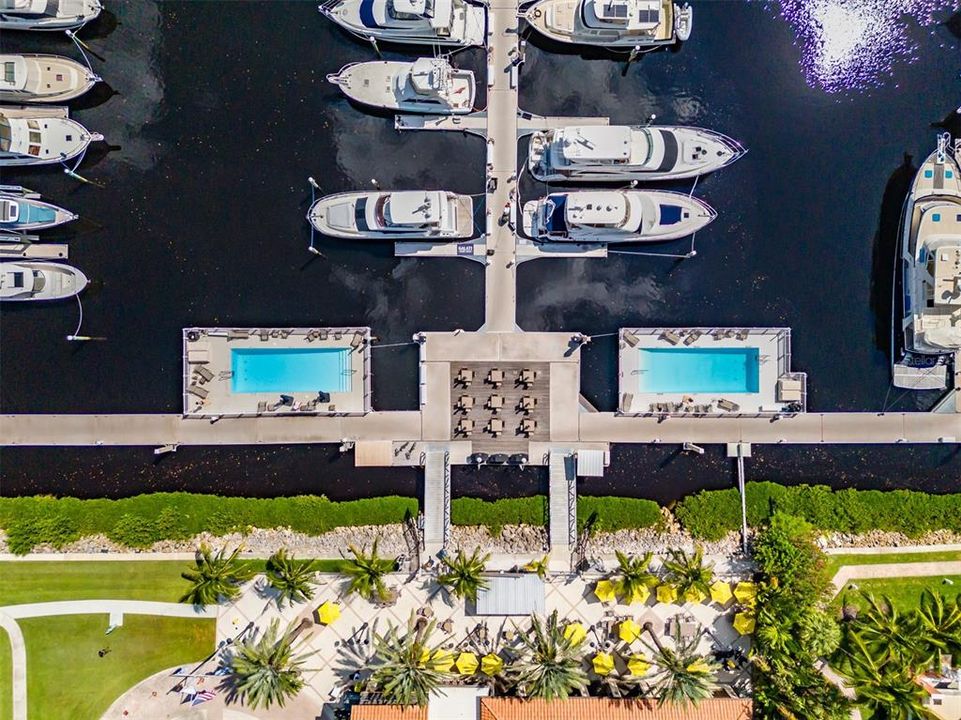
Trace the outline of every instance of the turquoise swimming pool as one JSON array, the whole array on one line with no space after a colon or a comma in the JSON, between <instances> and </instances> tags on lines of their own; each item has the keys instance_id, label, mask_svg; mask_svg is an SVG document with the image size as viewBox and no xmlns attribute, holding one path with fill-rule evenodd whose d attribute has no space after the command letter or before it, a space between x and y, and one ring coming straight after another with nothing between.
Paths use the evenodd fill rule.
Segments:
<instances>
[{"instance_id":1,"label":"turquoise swimming pool","mask_svg":"<svg viewBox=\"0 0 961 720\"><path fill-rule=\"evenodd\" d=\"M352 381L350 348L236 348L231 350L232 393L243 393L347 392L351 390Z\"/></svg>"},{"instance_id":2,"label":"turquoise swimming pool","mask_svg":"<svg viewBox=\"0 0 961 720\"><path fill-rule=\"evenodd\" d=\"M756 393L759 389L759 350L755 348L639 348L638 391L652 393Z\"/></svg>"}]
</instances>

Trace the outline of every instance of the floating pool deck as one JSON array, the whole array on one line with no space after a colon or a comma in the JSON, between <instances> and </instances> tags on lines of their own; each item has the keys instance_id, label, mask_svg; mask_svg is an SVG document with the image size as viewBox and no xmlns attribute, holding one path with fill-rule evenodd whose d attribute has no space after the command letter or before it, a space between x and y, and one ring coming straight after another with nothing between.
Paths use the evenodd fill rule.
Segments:
<instances>
[{"instance_id":1,"label":"floating pool deck","mask_svg":"<svg viewBox=\"0 0 961 720\"><path fill-rule=\"evenodd\" d=\"M673 415L719 416L792 414L805 411L807 402L807 374L791 371L791 334L788 328L626 328L619 331L619 413L627 415L647 414L660 416Z\"/></svg>"},{"instance_id":2,"label":"floating pool deck","mask_svg":"<svg viewBox=\"0 0 961 720\"><path fill-rule=\"evenodd\" d=\"M371 412L370 327L344 328L188 328L183 330L183 412L185 417L251 417L289 415L356 415Z\"/></svg>"}]
</instances>

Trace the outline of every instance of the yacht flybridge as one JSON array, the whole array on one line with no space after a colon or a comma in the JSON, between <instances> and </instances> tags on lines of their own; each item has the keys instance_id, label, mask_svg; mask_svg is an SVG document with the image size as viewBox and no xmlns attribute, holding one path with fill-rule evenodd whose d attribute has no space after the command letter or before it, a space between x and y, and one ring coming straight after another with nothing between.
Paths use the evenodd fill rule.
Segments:
<instances>
[{"instance_id":1,"label":"yacht flybridge","mask_svg":"<svg viewBox=\"0 0 961 720\"><path fill-rule=\"evenodd\" d=\"M522 16L538 32L555 41L566 43L630 49L656 47L687 40L692 29L693 11L689 5L679 6L671 0L537 0Z\"/></svg>"},{"instance_id":2,"label":"yacht flybridge","mask_svg":"<svg viewBox=\"0 0 961 720\"><path fill-rule=\"evenodd\" d=\"M0 263L0 301L29 301L56 300L72 297L80 293L88 283L86 276L79 270L69 265L51 262L18 261Z\"/></svg>"},{"instance_id":3,"label":"yacht flybridge","mask_svg":"<svg viewBox=\"0 0 961 720\"><path fill-rule=\"evenodd\" d=\"M52 204L41 201L39 195L20 186L12 186L0 185L0 231L27 232L49 228L77 219L77 215Z\"/></svg>"},{"instance_id":4,"label":"yacht flybridge","mask_svg":"<svg viewBox=\"0 0 961 720\"><path fill-rule=\"evenodd\" d=\"M352 192L336 194L319 199L310 207L307 220L322 234L349 239L414 240L433 240L440 241L468 238L474 236L473 203L469 196L442 191L399 191L395 192Z\"/></svg>"},{"instance_id":5,"label":"yacht flybridge","mask_svg":"<svg viewBox=\"0 0 961 720\"><path fill-rule=\"evenodd\" d=\"M939 357L961 352L961 171L957 157L948 146L949 138L941 136L937 150L928 157L917 172L903 210L900 260L902 268L903 300L901 326L906 356L895 364L895 384L922 389L909 378L911 374L906 368L924 368L921 377L933 375L943 376L943 372L931 372ZM927 356L928 363L917 356ZM904 382L898 384L899 374Z\"/></svg>"},{"instance_id":6,"label":"yacht flybridge","mask_svg":"<svg viewBox=\"0 0 961 720\"><path fill-rule=\"evenodd\" d=\"M665 126L661 127L637 126L570 126L534 133L529 144L528 168L534 177L544 182L639 181L674 180L695 177L725 167L740 158L746 151L738 142L717 132L694 127Z\"/></svg>"},{"instance_id":7,"label":"yacht flybridge","mask_svg":"<svg viewBox=\"0 0 961 720\"><path fill-rule=\"evenodd\" d=\"M65 162L81 155L92 142L102 140L102 135L90 132L80 124L68 118L67 107L0 107L0 167L48 164Z\"/></svg>"},{"instance_id":8,"label":"yacht flybridge","mask_svg":"<svg viewBox=\"0 0 961 720\"><path fill-rule=\"evenodd\" d=\"M472 112L475 94L475 79L472 71L455 69L445 58L420 58L413 62L381 61L360 62L347 65L336 74L328 75L328 81L339 86L346 96L359 103L375 107L411 113L450 114L462 114Z\"/></svg>"},{"instance_id":9,"label":"yacht flybridge","mask_svg":"<svg viewBox=\"0 0 961 720\"><path fill-rule=\"evenodd\" d=\"M66 57L46 54L0 54L0 101L14 103L33 103L66 102L87 92L100 78L84 65Z\"/></svg>"},{"instance_id":10,"label":"yacht flybridge","mask_svg":"<svg viewBox=\"0 0 961 720\"><path fill-rule=\"evenodd\" d=\"M99 16L103 6L99 0L0 0L0 29L15 29L49 31L76 30Z\"/></svg>"},{"instance_id":11,"label":"yacht flybridge","mask_svg":"<svg viewBox=\"0 0 961 720\"><path fill-rule=\"evenodd\" d=\"M413 44L456 46L483 45L486 33L486 7L468 0L331 0L319 6L319 11L346 29L367 39Z\"/></svg>"},{"instance_id":12,"label":"yacht flybridge","mask_svg":"<svg viewBox=\"0 0 961 720\"><path fill-rule=\"evenodd\" d=\"M526 203L523 208L523 230L528 236L539 241L597 243L620 242L653 242L675 240L689 235L704 227L716 217L716 212L703 201L682 193L658 190L620 190L616 191L584 191L552 194L542 199Z\"/></svg>"}]
</instances>

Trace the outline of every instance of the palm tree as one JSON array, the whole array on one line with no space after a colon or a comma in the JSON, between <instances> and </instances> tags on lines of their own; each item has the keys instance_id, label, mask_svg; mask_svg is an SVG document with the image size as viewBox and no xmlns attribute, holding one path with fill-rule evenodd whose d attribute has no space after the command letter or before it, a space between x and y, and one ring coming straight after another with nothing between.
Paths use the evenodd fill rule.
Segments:
<instances>
[{"instance_id":1,"label":"palm tree","mask_svg":"<svg viewBox=\"0 0 961 720\"><path fill-rule=\"evenodd\" d=\"M588 678L582 664L580 649L583 641L573 643L565 636L563 628L559 624L556 609L547 619L545 625L536 614L531 617L531 629L529 633L518 633L521 644L522 655L511 667L511 674L520 695L550 700L566 698L576 691L586 695Z\"/></svg>"},{"instance_id":2,"label":"palm tree","mask_svg":"<svg viewBox=\"0 0 961 720\"><path fill-rule=\"evenodd\" d=\"M358 594L369 601L377 600L383 602L390 598L390 593L383 578L396 568L396 558L385 558L377 555L378 542L376 538L373 543L369 554L352 544L347 547L353 558L345 558L346 562L342 570L349 578L348 592Z\"/></svg>"},{"instance_id":3,"label":"palm tree","mask_svg":"<svg viewBox=\"0 0 961 720\"><path fill-rule=\"evenodd\" d=\"M925 651L917 631L917 622L912 616L900 613L888 597L884 597L879 601L870 593L862 593L868 606L851 624L848 635L857 635L861 641L865 652L880 663L889 660L894 660L902 667L914 669L924 661Z\"/></svg>"},{"instance_id":4,"label":"palm tree","mask_svg":"<svg viewBox=\"0 0 961 720\"><path fill-rule=\"evenodd\" d=\"M316 579L315 563L311 561L298 561L288 555L285 548L281 548L268 558L265 568L266 577L269 585L277 592L277 601L278 607L282 607L286 603L291 605L311 600L314 596L313 584Z\"/></svg>"},{"instance_id":5,"label":"palm tree","mask_svg":"<svg viewBox=\"0 0 961 720\"><path fill-rule=\"evenodd\" d=\"M629 599L634 597L636 593L641 587L650 588L657 584L657 578L648 569L653 556L651 552L645 553L642 557L634 556L629 556L619 551L615 551L618 563L618 569L613 576L622 595Z\"/></svg>"},{"instance_id":6,"label":"palm tree","mask_svg":"<svg viewBox=\"0 0 961 720\"><path fill-rule=\"evenodd\" d=\"M522 571L530 573L534 573L542 580L546 578L549 568L549 556L546 555L539 559L533 559L522 567Z\"/></svg>"},{"instance_id":7,"label":"palm tree","mask_svg":"<svg viewBox=\"0 0 961 720\"><path fill-rule=\"evenodd\" d=\"M454 678L452 673L438 669L431 664L429 658L436 653L441 644L432 646L428 643L435 628L435 622L418 621L412 614L403 635L393 624L384 635L375 635L375 651L370 666L372 670L371 682L382 695L385 702L389 704L426 706L431 696L438 692L439 687Z\"/></svg>"},{"instance_id":8,"label":"palm tree","mask_svg":"<svg viewBox=\"0 0 961 720\"><path fill-rule=\"evenodd\" d=\"M659 705L668 702L684 705L695 704L701 700L711 697L717 687L716 683L717 663L697 653L696 649L704 633L698 634L684 641L680 636L680 629L676 629L674 637L675 648L667 648L662 645L650 622L643 626L653 640L653 646L645 643L652 656L652 662L658 667L651 680L653 691Z\"/></svg>"},{"instance_id":9,"label":"palm tree","mask_svg":"<svg viewBox=\"0 0 961 720\"><path fill-rule=\"evenodd\" d=\"M843 672L855 692L859 704L873 711L873 716L879 720L923 720L936 717L924 705L928 693L915 681L912 671L899 663L897 658L888 657L879 659L874 651L858 633L850 633L848 640L850 649L845 651L849 663Z\"/></svg>"},{"instance_id":10,"label":"palm tree","mask_svg":"<svg viewBox=\"0 0 961 720\"><path fill-rule=\"evenodd\" d=\"M935 664L941 654L950 654L957 658L961 652L961 604L956 600L950 603L942 594L926 589L922 593L919 606L914 617L918 633L922 644L923 662L927 665Z\"/></svg>"},{"instance_id":11,"label":"palm tree","mask_svg":"<svg viewBox=\"0 0 961 720\"><path fill-rule=\"evenodd\" d=\"M296 654L296 639L305 626L303 622L296 628L290 626L280 635L279 630L279 620L273 620L264 633L252 632L236 646L226 666L229 673L225 681L229 701L238 698L252 709L268 708L275 703L282 707L288 699L297 694L304 686L301 667L310 654Z\"/></svg>"},{"instance_id":12,"label":"palm tree","mask_svg":"<svg viewBox=\"0 0 961 720\"><path fill-rule=\"evenodd\" d=\"M488 588L489 583L483 575L486 563L490 557L490 553L481 556L480 548L475 548L474 552L468 557L460 548L453 559L446 557L444 561L448 571L438 576L437 581L441 586L447 588L454 596L476 602L479 590Z\"/></svg>"},{"instance_id":13,"label":"palm tree","mask_svg":"<svg viewBox=\"0 0 961 720\"><path fill-rule=\"evenodd\" d=\"M201 608L223 601L235 600L240 594L240 586L254 575L253 570L245 563L239 563L237 559L241 551L240 545L227 555L226 547L214 554L209 546L203 543L195 553L195 569L182 572L181 577L191 583L189 590L180 598L180 602L189 602Z\"/></svg>"},{"instance_id":14,"label":"palm tree","mask_svg":"<svg viewBox=\"0 0 961 720\"><path fill-rule=\"evenodd\" d=\"M703 546L696 546L693 553L689 554L682 550L669 550L669 559L664 562L664 566L667 571L669 581L677 587L679 595L683 597L688 592L695 590L706 596L710 594L710 588L713 578L713 565L705 565L703 559Z\"/></svg>"}]
</instances>

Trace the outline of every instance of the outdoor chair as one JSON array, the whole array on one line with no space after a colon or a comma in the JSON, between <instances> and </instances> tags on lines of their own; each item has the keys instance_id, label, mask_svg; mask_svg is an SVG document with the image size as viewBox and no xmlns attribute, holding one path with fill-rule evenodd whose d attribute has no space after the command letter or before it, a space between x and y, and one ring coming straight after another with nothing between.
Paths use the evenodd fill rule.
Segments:
<instances>
[{"instance_id":1,"label":"outdoor chair","mask_svg":"<svg viewBox=\"0 0 961 720\"><path fill-rule=\"evenodd\" d=\"M494 413L496 413L503 408L503 397L496 394L494 394L489 397L486 407Z\"/></svg>"},{"instance_id":2,"label":"outdoor chair","mask_svg":"<svg viewBox=\"0 0 961 720\"><path fill-rule=\"evenodd\" d=\"M495 437L496 437L503 432L504 426L503 420L496 418L492 418L489 422L487 426L487 430Z\"/></svg>"},{"instance_id":3,"label":"outdoor chair","mask_svg":"<svg viewBox=\"0 0 961 720\"><path fill-rule=\"evenodd\" d=\"M537 422L533 419L525 418L521 424L521 430L525 435L529 435L536 431L537 427Z\"/></svg>"},{"instance_id":4,"label":"outdoor chair","mask_svg":"<svg viewBox=\"0 0 961 720\"><path fill-rule=\"evenodd\" d=\"M474 378L474 371L466 368L461 368L456 378L456 382L463 385L465 388L470 386Z\"/></svg>"},{"instance_id":5,"label":"outdoor chair","mask_svg":"<svg viewBox=\"0 0 961 720\"><path fill-rule=\"evenodd\" d=\"M465 413L469 412L473 408L474 404L474 398L471 396L463 395L459 397L457 404L457 409Z\"/></svg>"},{"instance_id":6,"label":"outdoor chair","mask_svg":"<svg viewBox=\"0 0 961 720\"><path fill-rule=\"evenodd\" d=\"M522 396L519 406L524 413L528 413L535 409L537 405L537 399L531 396Z\"/></svg>"},{"instance_id":7,"label":"outdoor chair","mask_svg":"<svg viewBox=\"0 0 961 720\"><path fill-rule=\"evenodd\" d=\"M489 372L487 377L487 381L496 388L500 386L503 383L504 377L503 371L497 368L492 368Z\"/></svg>"},{"instance_id":8,"label":"outdoor chair","mask_svg":"<svg viewBox=\"0 0 961 720\"><path fill-rule=\"evenodd\" d=\"M520 373L518 379L518 383L526 388L528 388L532 386L536 377L536 374L534 370L525 367Z\"/></svg>"},{"instance_id":9,"label":"outdoor chair","mask_svg":"<svg viewBox=\"0 0 961 720\"><path fill-rule=\"evenodd\" d=\"M469 419L461 419L458 424L457 429L458 432L466 436L470 436L473 431L474 427L474 421Z\"/></svg>"}]
</instances>

